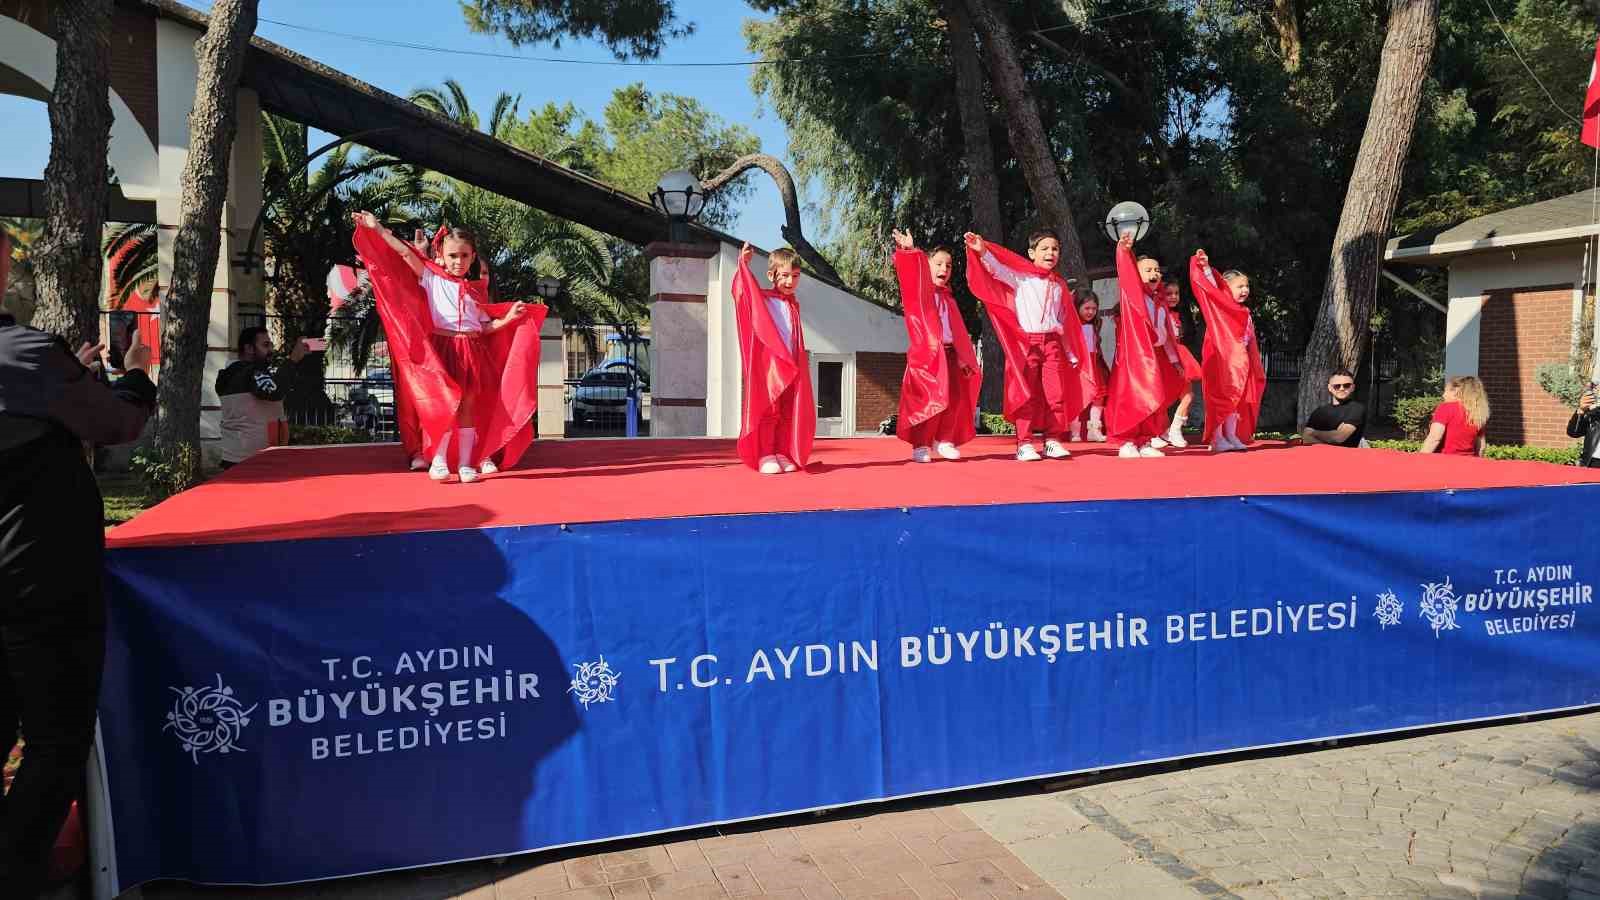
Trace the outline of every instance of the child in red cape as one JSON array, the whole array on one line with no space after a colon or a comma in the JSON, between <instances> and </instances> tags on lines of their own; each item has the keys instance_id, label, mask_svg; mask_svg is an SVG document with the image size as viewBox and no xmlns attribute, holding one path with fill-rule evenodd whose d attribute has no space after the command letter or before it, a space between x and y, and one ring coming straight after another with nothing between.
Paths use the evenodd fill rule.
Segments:
<instances>
[{"instance_id":1,"label":"child in red cape","mask_svg":"<svg viewBox=\"0 0 1600 900\"><path fill-rule=\"evenodd\" d=\"M1081 437L1089 442L1106 442L1106 436L1103 428L1104 414L1111 374L1100 345L1100 328L1102 320L1099 311L1099 300L1092 290L1080 287L1075 293L1075 302L1084 343L1090 362L1086 367L1094 380L1094 392L1084 413L1072 424L1070 436L1074 442Z\"/></svg>"},{"instance_id":2,"label":"child in red cape","mask_svg":"<svg viewBox=\"0 0 1600 900\"><path fill-rule=\"evenodd\" d=\"M1255 430L1266 380L1249 306L1250 292L1249 280L1243 273L1233 270L1223 273L1220 284L1204 250L1197 250L1190 263L1190 281L1207 328L1202 354L1203 384L1206 417L1205 430L1213 452L1243 450Z\"/></svg>"},{"instance_id":3,"label":"child in red cape","mask_svg":"<svg viewBox=\"0 0 1600 900\"><path fill-rule=\"evenodd\" d=\"M743 393L741 429L736 451L744 464L766 475L792 472L806 465L816 431L816 413L810 378L808 357L795 292L801 273L797 253L785 247L769 254L768 277L775 287L765 290L748 267L754 251L747 242L741 249L732 288L743 368Z\"/></svg>"},{"instance_id":4,"label":"child in red cape","mask_svg":"<svg viewBox=\"0 0 1600 900\"><path fill-rule=\"evenodd\" d=\"M906 368L901 388L896 431L899 438L911 444L913 461L920 463L932 462L932 451L947 460L960 459L959 447L975 436L974 412L982 375L973 345L949 287L953 266L953 253L946 247L936 247L925 255L917 249L910 232L892 231L897 248L894 257L908 339Z\"/></svg>"},{"instance_id":5,"label":"child in red cape","mask_svg":"<svg viewBox=\"0 0 1600 900\"><path fill-rule=\"evenodd\" d=\"M1156 303L1155 292L1161 280L1160 264L1151 257L1134 258L1132 233L1126 233L1119 239L1115 253L1120 298L1117 310L1116 355L1108 401L1108 429L1114 441L1120 442L1119 458L1159 457L1165 455L1154 443L1169 426L1165 412L1188 389L1181 358L1174 348L1164 319L1165 309Z\"/></svg>"},{"instance_id":6,"label":"child in red cape","mask_svg":"<svg viewBox=\"0 0 1600 900\"><path fill-rule=\"evenodd\" d=\"M1188 444L1182 433L1182 428L1188 417L1194 397L1193 385L1202 382L1202 368L1182 341L1183 335L1182 325L1178 310L1181 300L1179 285L1174 280L1163 280L1161 287L1162 306L1157 310L1158 321L1163 322L1170 345L1178 355L1187 384L1172 415L1171 424L1166 433L1152 442L1158 449L1169 444L1174 447L1183 448Z\"/></svg>"},{"instance_id":7,"label":"child in red cape","mask_svg":"<svg viewBox=\"0 0 1600 900\"><path fill-rule=\"evenodd\" d=\"M1094 395L1093 374L1089 367L1081 329L1063 327L1069 287L1054 271L1060 255L1059 238L1047 229L1030 234L1027 260L970 232L965 235L968 259L967 272L969 287L982 300L1006 359L1004 416L1016 426L1018 461L1035 461L1041 458L1031 439L1036 429L1045 433L1045 456L1064 459L1071 455L1064 444L1071 422L1077 419Z\"/></svg>"},{"instance_id":8,"label":"child in red cape","mask_svg":"<svg viewBox=\"0 0 1600 900\"><path fill-rule=\"evenodd\" d=\"M453 442L458 458L457 476L462 483L477 481L483 461L500 450L506 465L513 465L532 440L532 418L537 402L538 333L547 312L542 305L488 302L488 280L485 267L477 257L474 235L464 229L441 229L433 244L433 260L387 231L369 211L353 214L356 227L353 242L367 269L388 341L395 378L407 380L406 394L419 428L423 456L431 458L429 477L438 482L449 478L449 452Z\"/></svg>"}]
</instances>

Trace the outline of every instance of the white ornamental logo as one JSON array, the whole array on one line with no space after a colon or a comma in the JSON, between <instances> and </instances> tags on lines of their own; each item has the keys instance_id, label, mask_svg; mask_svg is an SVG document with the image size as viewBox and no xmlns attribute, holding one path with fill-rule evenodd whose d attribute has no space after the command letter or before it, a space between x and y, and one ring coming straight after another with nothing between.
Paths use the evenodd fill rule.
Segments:
<instances>
[{"instance_id":1,"label":"white ornamental logo","mask_svg":"<svg viewBox=\"0 0 1600 900\"><path fill-rule=\"evenodd\" d=\"M588 662L581 662L575 665L575 674L568 691L575 694L586 710L592 702L596 704L615 701L614 693L620 677L601 656L598 661Z\"/></svg>"},{"instance_id":2,"label":"white ornamental logo","mask_svg":"<svg viewBox=\"0 0 1600 900\"><path fill-rule=\"evenodd\" d=\"M1378 596L1378 602L1374 612L1382 629L1399 624L1403 613L1403 604L1391 588Z\"/></svg>"},{"instance_id":3,"label":"white ornamental logo","mask_svg":"<svg viewBox=\"0 0 1600 900\"><path fill-rule=\"evenodd\" d=\"M244 728L250 724L251 716L258 704L245 708L217 674L216 686L168 688L177 695L172 710L167 713L163 731L172 731L178 738L184 752L188 752L197 766L199 754L245 752L238 742Z\"/></svg>"},{"instance_id":4,"label":"white ornamental logo","mask_svg":"<svg viewBox=\"0 0 1600 900\"><path fill-rule=\"evenodd\" d=\"M1447 577L1442 584L1428 583L1421 585L1423 592L1419 605L1421 616L1428 620L1437 638L1442 630L1453 630L1459 628L1456 619L1457 602L1450 579Z\"/></svg>"}]
</instances>

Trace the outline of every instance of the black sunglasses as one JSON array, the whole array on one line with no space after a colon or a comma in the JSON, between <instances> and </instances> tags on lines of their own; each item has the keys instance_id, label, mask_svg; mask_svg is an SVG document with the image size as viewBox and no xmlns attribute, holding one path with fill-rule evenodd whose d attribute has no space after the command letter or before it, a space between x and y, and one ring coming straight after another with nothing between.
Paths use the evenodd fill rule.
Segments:
<instances>
[{"instance_id":1,"label":"black sunglasses","mask_svg":"<svg viewBox=\"0 0 1600 900\"><path fill-rule=\"evenodd\" d=\"M1329 390L1351 390L1355 387L1354 383L1347 383L1345 384L1329 384Z\"/></svg>"}]
</instances>

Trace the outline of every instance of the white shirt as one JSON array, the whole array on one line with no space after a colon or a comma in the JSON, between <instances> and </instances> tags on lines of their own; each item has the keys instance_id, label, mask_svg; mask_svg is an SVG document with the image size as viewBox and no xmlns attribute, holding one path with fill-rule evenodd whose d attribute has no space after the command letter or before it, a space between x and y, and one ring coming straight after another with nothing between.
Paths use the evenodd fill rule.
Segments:
<instances>
[{"instance_id":1,"label":"white shirt","mask_svg":"<svg viewBox=\"0 0 1600 900\"><path fill-rule=\"evenodd\" d=\"M1081 326L1085 346L1091 355L1099 353L1099 347L1094 325L1090 323L1085 323Z\"/></svg>"},{"instance_id":2,"label":"white shirt","mask_svg":"<svg viewBox=\"0 0 1600 900\"><path fill-rule=\"evenodd\" d=\"M987 250L981 258L985 267L995 278L1014 290L1016 315L1023 331L1030 334L1057 333L1062 329L1062 303L1060 287L1053 279L1033 273L1018 272L1005 266Z\"/></svg>"},{"instance_id":3,"label":"white shirt","mask_svg":"<svg viewBox=\"0 0 1600 900\"><path fill-rule=\"evenodd\" d=\"M430 269L424 268L418 280L427 295L433 327L441 331L472 333L485 331L491 320L487 313L475 302L461 296L461 285L453 280L439 276Z\"/></svg>"},{"instance_id":4,"label":"white shirt","mask_svg":"<svg viewBox=\"0 0 1600 900\"><path fill-rule=\"evenodd\" d=\"M1152 298L1146 296L1145 300L1156 334L1155 346L1163 347L1170 362L1175 362L1179 359L1176 351L1167 340L1168 335L1167 310L1163 307L1158 308Z\"/></svg>"},{"instance_id":5,"label":"white shirt","mask_svg":"<svg viewBox=\"0 0 1600 900\"><path fill-rule=\"evenodd\" d=\"M785 346L793 351L795 347L793 339L793 325L789 304L777 297L769 295L764 295L766 302L775 326Z\"/></svg>"},{"instance_id":6,"label":"white shirt","mask_svg":"<svg viewBox=\"0 0 1600 900\"><path fill-rule=\"evenodd\" d=\"M948 293L943 289L935 288L933 294L942 329L942 339L945 344L953 344L953 336L950 325Z\"/></svg>"}]
</instances>

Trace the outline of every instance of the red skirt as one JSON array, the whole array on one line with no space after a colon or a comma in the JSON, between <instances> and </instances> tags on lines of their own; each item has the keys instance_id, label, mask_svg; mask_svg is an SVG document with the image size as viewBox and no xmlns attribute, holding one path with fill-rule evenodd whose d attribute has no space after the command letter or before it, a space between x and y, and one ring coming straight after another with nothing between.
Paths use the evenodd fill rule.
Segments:
<instances>
[{"instance_id":1,"label":"red skirt","mask_svg":"<svg viewBox=\"0 0 1600 900\"><path fill-rule=\"evenodd\" d=\"M470 332L453 334L434 332L430 337L431 344L446 373L460 391L462 397L475 397L481 394L480 386L484 383L484 379L494 377L493 366L484 335Z\"/></svg>"}]
</instances>

